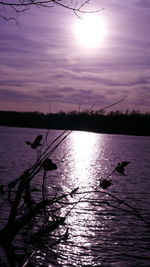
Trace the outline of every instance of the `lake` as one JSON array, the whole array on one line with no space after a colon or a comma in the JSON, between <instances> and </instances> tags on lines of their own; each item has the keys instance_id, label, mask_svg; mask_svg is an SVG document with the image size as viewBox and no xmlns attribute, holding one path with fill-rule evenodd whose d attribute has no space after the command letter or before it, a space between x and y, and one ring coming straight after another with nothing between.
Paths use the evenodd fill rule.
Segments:
<instances>
[{"instance_id":1,"label":"lake","mask_svg":"<svg viewBox=\"0 0 150 267\"><path fill-rule=\"evenodd\" d=\"M46 248L37 250L34 261L34 266L48 266L46 267L61 266L65 267L74 266L86 266L119 267L150 266L150 227L143 221L134 214L139 211L145 220L150 221L150 137L119 135L99 134L87 132L73 131L58 147L52 155L51 159L57 164L58 169L54 171L47 181L47 191L50 195L56 192L65 194L78 187L79 192L88 192L92 189L99 188L102 193L85 193L81 200L72 210L68 206L60 209L60 215L64 215L67 208L68 214L65 227L69 229L69 236L67 240L56 245L50 253ZM36 161L37 155L36 151L26 144L26 140L33 142L37 135L47 135L45 145L55 139L62 131L37 129L4 127L0 126L0 184L5 185L12 180L20 176L23 171L31 166ZM125 171L126 175L121 175L116 172L111 175L112 185L105 190L99 187L100 180L109 176L119 162L128 161L131 162L126 166ZM0 266L9 266L4 250L0 250L1 253ZM1 217L1 227L6 221L7 215L7 211L0 207ZM118 198L126 202L129 206L119 203ZM40 188L41 182L39 177L36 186ZM72 202L76 200L76 195L69 199ZM19 237L16 244L19 246ZM37 200L39 196L37 191Z\"/></svg>"}]
</instances>

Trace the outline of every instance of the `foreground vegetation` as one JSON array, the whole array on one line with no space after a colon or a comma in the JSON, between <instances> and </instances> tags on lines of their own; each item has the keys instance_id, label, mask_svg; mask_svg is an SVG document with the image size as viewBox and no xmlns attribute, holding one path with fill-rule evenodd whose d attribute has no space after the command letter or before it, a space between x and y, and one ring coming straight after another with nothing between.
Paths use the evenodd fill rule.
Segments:
<instances>
[{"instance_id":1,"label":"foreground vegetation","mask_svg":"<svg viewBox=\"0 0 150 267\"><path fill-rule=\"evenodd\" d=\"M20 177L4 185L0 185L0 202L1 210L7 210L7 218L5 218L5 224L0 231L0 245L6 250L10 266L16 266L16 250L14 242L20 235L19 240L25 236L25 243L24 254L21 259L21 266L35 266L35 261L39 258L38 253L44 249L48 253L58 244L62 242L67 242L70 230L67 225L66 220L71 213L75 206L82 202L88 203L92 206L102 207L103 206L112 207L124 213L134 216L148 227L150 227L150 221L140 213L138 209L134 207L128 202L109 191L109 189L112 185L112 177L117 174L124 176L126 171L126 166L131 163L127 161L119 162L115 167L110 174L99 178L97 185L91 186L87 189L82 187L70 188L70 191L66 192L58 190L58 192L51 187L51 195L49 192L54 173L58 166L53 160L53 154L55 151L71 133L71 131L64 131L53 140L49 141L47 136L43 137L42 135L37 136L33 142L27 141L27 143L37 154L37 160L32 164L30 168L25 170ZM62 217L61 212L63 208L64 214ZM40 187L37 188L37 183L39 185L40 180ZM104 196L103 200L99 198ZM93 199L93 194L96 196ZM17 243L18 247L21 244Z\"/></svg>"},{"instance_id":2,"label":"foreground vegetation","mask_svg":"<svg viewBox=\"0 0 150 267\"><path fill-rule=\"evenodd\" d=\"M2 125L22 127L40 128L49 129L80 130L91 131L99 133L124 134L133 135L150 136L150 129L148 126L150 123L150 113L141 113L137 111L133 110L134 111L127 111L123 114L121 111L109 112L107 115L103 112L96 112L90 111L80 112L74 111L67 113L63 112L57 113L53 113L45 114L37 112L27 112L5 111L0 111L0 124Z\"/></svg>"}]
</instances>

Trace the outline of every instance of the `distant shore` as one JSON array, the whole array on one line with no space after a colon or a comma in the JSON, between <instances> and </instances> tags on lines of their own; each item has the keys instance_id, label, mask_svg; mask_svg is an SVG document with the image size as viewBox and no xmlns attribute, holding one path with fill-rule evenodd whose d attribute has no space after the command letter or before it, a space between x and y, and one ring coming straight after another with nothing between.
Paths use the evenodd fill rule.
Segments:
<instances>
[{"instance_id":1,"label":"distant shore","mask_svg":"<svg viewBox=\"0 0 150 267\"><path fill-rule=\"evenodd\" d=\"M0 111L0 125L7 126L17 127L38 128L46 129L67 130L74 130L89 131L99 133L118 134L129 135L146 136L150 136L150 113L139 113L135 111L123 113L119 111L111 112L107 115L103 114L84 112L77 112L75 111L67 113L62 112L58 113L53 113L45 114L37 112L27 112L5 111Z\"/></svg>"}]
</instances>

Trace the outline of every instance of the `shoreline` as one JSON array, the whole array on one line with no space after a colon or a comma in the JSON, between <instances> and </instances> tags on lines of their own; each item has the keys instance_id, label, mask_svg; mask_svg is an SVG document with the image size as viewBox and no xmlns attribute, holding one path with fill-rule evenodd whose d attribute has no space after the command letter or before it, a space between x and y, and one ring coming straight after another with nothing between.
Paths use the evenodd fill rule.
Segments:
<instances>
[{"instance_id":1,"label":"shoreline","mask_svg":"<svg viewBox=\"0 0 150 267\"><path fill-rule=\"evenodd\" d=\"M36 112L28 112L6 111L0 111L0 125L14 127L21 127L43 129L66 130L72 130L93 132L97 133L112 134L126 135L139 136L150 136L150 127L149 129L150 121L150 113L143 114L132 111L131 113L111 112L108 114L103 114L83 112L78 112L74 111L69 113L59 112L61 113L51 113L47 114Z\"/></svg>"},{"instance_id":2,"label":"shoreline","mask_svg":"<svg viewBox=\"0 0 150 267\"><path fill-rule=\"evenodd\" d=\"M86 132L99 134L103 134L118 135L130 136L141 137L150 137L150 135L145 134L141 135L137 134L126 133L106 132L101 132L95 131L91 129L68 129L62 128L64 129L56 128L46 128L26 126L14 125L8 125L0 124L0 127L6 127L15 128L19 128L23 129L21 128L34 129L48 130L61 131L79 131L84 132L84 131Z\"/></svg>"}]
</instances>

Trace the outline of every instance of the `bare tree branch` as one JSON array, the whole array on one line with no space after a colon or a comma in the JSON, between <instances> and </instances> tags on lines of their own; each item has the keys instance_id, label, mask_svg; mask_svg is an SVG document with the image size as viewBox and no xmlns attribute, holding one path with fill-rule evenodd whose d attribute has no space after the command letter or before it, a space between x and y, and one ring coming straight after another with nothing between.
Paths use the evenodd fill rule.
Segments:
<instances>
[{"instance_id":1,"label":"bare tree branch","mask_svg":"<svg viewBox=\"0 0 150 267\"><path fill-rule=\"evenodd\" d=\"M76 0L69 1L69 0L66 1L62 0L15 0L11 1L3 0L4 1L0 1L0 18L6 20L16 19L16 17L9 17L9 15L3 15L3 13L13 11L17 14L23 12L25 12L29 10L33 7L53 8L55 6L59 6L63 8L67 9L73 12L78 17L80 17L79 13L80 14L89 13L93 13L98 12L103 10L103 7L102 9L92 10L89 11L84 9L85 6L90 3L90 0L82 0L79 2ZM3 6L3 11L2 9Z\"/></svg>"},{"instance_id":2,"label":"bare tree branch","mask_svg":"<svg viewBox=\"0 0 150 267\"><path fill-rule=\"evenodd\" d=\"M104 107L99 110L95 111L98 113L100 113L108 108L109 108L118 104L125 100L127 97L128 96L126 96L122 98L118 101L110 105Z\"/></svg>"}]
</instances>

